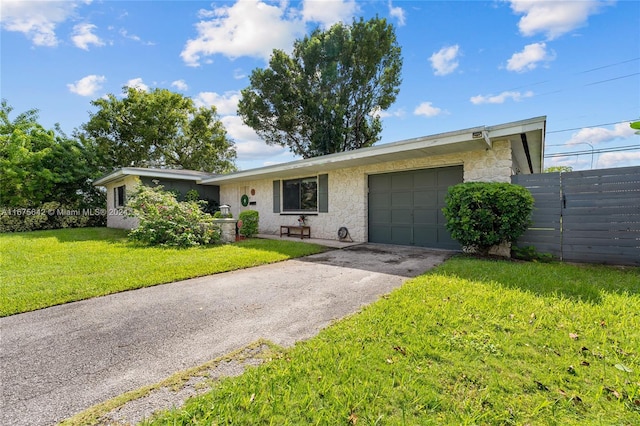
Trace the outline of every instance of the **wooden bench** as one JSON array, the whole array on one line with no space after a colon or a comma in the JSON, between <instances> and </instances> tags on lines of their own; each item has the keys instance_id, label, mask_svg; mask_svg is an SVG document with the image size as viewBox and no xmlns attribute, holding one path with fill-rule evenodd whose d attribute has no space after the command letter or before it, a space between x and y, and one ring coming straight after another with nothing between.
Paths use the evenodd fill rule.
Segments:
<instances>
[{"instance_id":1,"label":"wooden bench","mask_svg":"<svg viewBox=\"0 0 640 426\"><path fill-rule=\"evenodd\" d=\"M310 226L280 226L280 238L284 235L291 236L300 236L300 239L306 238L310 238Z\"/></svg>"}]
</instances>

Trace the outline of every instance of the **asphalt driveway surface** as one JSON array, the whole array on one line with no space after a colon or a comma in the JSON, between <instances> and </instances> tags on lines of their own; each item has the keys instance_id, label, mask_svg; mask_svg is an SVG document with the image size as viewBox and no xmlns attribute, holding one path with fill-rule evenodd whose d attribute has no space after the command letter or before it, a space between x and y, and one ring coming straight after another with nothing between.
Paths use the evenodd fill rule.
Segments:
<instances>
[{"instance_id":1,"label":"asphalt driveway surface","mask_svg":"<svg viewBox=\"0 0 640 426\"><path fill-rule=\"evenodd\" d=\"M445 260L451 253L418 248L365 244L285 262L151 287L54 307L0 319L0 384L1 390L0 425L51 425L91 406L133 389L158 382L176 372L202 364L262 338L286 346L314 335L333 321L356 311L397 287L408 278L422 273Z\"/></svg>"}]
</instances>

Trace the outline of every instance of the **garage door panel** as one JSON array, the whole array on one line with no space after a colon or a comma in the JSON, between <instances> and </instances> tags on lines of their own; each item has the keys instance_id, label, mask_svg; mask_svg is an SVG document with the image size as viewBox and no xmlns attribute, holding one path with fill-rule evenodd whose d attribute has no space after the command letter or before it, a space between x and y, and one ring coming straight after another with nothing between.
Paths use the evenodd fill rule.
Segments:
<instances>
[{"instance_id":1,"label":"garage door panel","mask_svg":"<svg viewBox=\"0 0 640 426\"><path fill-rule=\"evenodd\" d=\"M398 192L394 191L391 195L391 204L392 208L407 207L411 207L413 204L413 193L408 191L404 192Z\"/></svg>"},{"instance_id":2,"label":"garage door panel","mask_svg":"<svg viewBox=\"0 0 640 426\"><path fill-rule=\"evenodd\" d=\"M373 242L404 245L413 245L438 248L460 249L459 244L451 239L445 225L446 221L442 212L449 186L463 182L463 166L451 167L397 172L369 176L369 241Z\"/></svg>"},{"instance_id":3,"label":"garage door panel","mask_svg":"<svg viewBox=\"0 0 640 426\"><path fill-rule=\"evenodd\" d=\"M440 247L447 249L460 249L460 244L456 241L452 239L449 232L444 228L438 228L438 237L437 235L438 240L441 244Z\"/></svg>"},{"instance_id":4,"label":"garage door panel","mask_svg":"<svg viewBox=\"0 0 640 426\"><path fill-rule=\"evenodd\" d=\"M414 227L414 237L415 245L420 246L428 246L432 242L436 240L438 231L436 226L432 225L419 225Z\"/></svg>"},{"instance_id":5,"label":"garage door panel","mask_svg":"<svg viewBox=\"0 0 640 426\"><path fill-rule=\"evenodd\" d=\"M374 225L369 227L369 237L370 241L391 241L391 226Z\"/></svg>"},{"instance_id":6,"label":"garage door panel","mask_svg":"<svg viewBox=\"0 0 640 426\"><path fill-rule=\"evenodd\" d=\"M437 224L438 218L438 214L437 210L433 209L421 209L419 210L417 209L413 211L413 221L414 225Z\"/></svg>"},{"instance_id":7,"label":"garage door panel","mask_svg":"<svg viewBox=\"0 0 640 426\"><path fill-rule=\"evenodd\" d=\"M437 172L434 170L419 170L414 173L414 188L432 187L436 187L438 184Z\"/></svg>"},{"instance_id":8,"label":"garage door panel","mask_svg":"<svg viewBox=\"0 0 640 426\"><path fill-rule=\"evenodd\" d=\"M413 192L413 206L416 208L436 208L438 204L439 191L435 190L417 190Z\"/></svg>"},{"instance_id":9,"label":"garage door panel","mask_svg":"<svg viewBox=\"0 0 640 426\"><path fill-rule=\"evenodd\" d=\"M369 175L369 184L370 192L388 192L391 188L391 180L389 175L381 175Z\"/></svg>"},{"instance_id":10,"label":"garage door panel","mask_svg":"<svg viewBox=\"0 0 640 426\"><path fill-rule=\"evenodd\" d=\"M411 226L393 226L391 234L391 244L406 245L406 241L411 239L412 233Z\"/></svg>"},{"instance_id":11,"label":"garage door panel","mask_svg":"<svg viewBox=\"0 0 640 426\"><path fill-rule=\"evenodd\" d=\"M413 177L410 173L404 172L405 173L391 174L391 190L396 191L405 189L406 190L413 190Z\"/></svg>"},{"instance_id":12,"label":"garage door panel","mask_svg":"<svg viewBox=\"0 0 640 426\"><path fill-rule=\"evenodd\" d=\"M391 210L374 210L369 213L369 220L371 224L384 224L388 225L391 221Z\"/></svg>"},{"instance_id":13,"label":"garage door panel","mask_svg":"<svg viewBox=\"0 0 640 426\"><path fill-rule=\"evenodd\" d=\"M369 193L369 208L374 210L379 209L387 209L391 206L390 193Z\"/></svg>"},{"instance_id":14,"label":"garage door panel","mask_svg":"<svg viewBox=\"0 0 640 426\"><path fill-rule=\"evenodd\" d=\"M391 211L391 224L394 225L401 224L412 225L413 222L412 217L412 210L408 209L395 209Z\"/></svg>"},{"instance_id":15,"label":"garage door panel","mask_svg":"<svg viewBox=\"0 0 640 426\"><path fill-rule=\"evenodd\" d=\"M457 184L463 182L462 167L449 167L447 168L443 168L438 171L437 186L452 186Z\"/></svg>"}]
</instances>

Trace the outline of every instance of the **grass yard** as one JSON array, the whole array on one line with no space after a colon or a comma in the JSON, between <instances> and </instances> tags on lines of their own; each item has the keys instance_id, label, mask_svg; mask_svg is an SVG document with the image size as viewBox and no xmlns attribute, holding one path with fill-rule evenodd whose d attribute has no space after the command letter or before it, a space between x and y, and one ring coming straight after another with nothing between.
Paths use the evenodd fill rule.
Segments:
<instances>
[{"instance_id":1,"label":"grass yard","mask_svg":"<svg viewBox=\"0 0 640 426\"><path fill-rule=\"evenodd\" d=\"M249 370L239 377L222 380L209 393L189 401L183 408L163 414L150 423L160 425L211 424L272 425L403 425L478 424L553 425L640 425L640 269L512 262L456 257L430 272L411 281L363 311L329 327L314 338L283 351L270 362Z\"/></svg>"},{"instance_id":2,"label":"grass yard","mask_svg":"<svg viewBox=\"0 0 640 426\"><path fill-rule=\"evenodd\" d=\"M0 317L117 292L280 261L323 251L321 246L303 243L272 240L251 239L232 244L200 248L178 249L141 247L128 242L125 231L105 228L83 228L8 234L0 234Z\"/></svg>"}]
</instances>

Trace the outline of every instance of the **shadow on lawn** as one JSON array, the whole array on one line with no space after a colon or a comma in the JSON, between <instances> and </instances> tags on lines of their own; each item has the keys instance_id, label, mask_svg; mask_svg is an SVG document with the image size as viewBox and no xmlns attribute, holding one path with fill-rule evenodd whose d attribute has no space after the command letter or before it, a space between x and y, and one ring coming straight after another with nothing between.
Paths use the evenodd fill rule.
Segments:
<instances>
[{"instance_id":1,"label":"shadow on lawn","mask_svg":"<svg viewBox=\"0 0 640 426\"><path fill-rule=\"evenodd\" d=\"M516 289L533 293L542 296L558 296L581 302L596 304L601 302L603 293L636 295L640 294L640 267L622 267L582 264L570 264L557 262L545 263L488 259L460 255L455 258L460 261L449 264L439 271L472 281L495 282L506 288Z\"/></svg>"}]
</instances>

